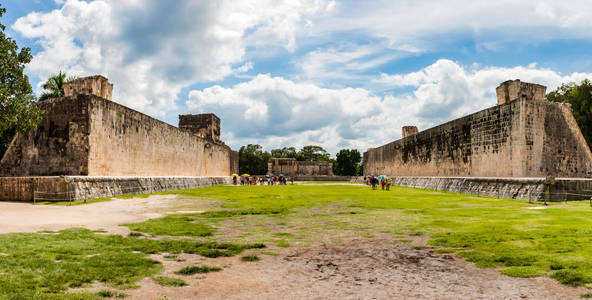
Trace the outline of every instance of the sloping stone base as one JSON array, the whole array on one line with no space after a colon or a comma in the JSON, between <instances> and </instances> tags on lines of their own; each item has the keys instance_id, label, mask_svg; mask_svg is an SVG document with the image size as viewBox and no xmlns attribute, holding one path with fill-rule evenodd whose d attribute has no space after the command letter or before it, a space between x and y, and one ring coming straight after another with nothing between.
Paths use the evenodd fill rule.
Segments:
<instances>
[{"instance_id":1,"label":"sloping stone base","mask_svg":"<svg viewBox=\"0 0 592 300\"><path fill-rule=\"evenodd\" d=\"M474 177L405 177L391 177L393 186L402 186L445 191L488 196L503 198L510 198L535 201L545 201L582 200L586 200L592 198L592 179L584 178L557 178L551 183L544 178L488 178L484 177L480 178Z\"/></svg>"},{"instance_id":2,"label":"sloping stone base","mask_svg":"<svg viewBox=\"0 0 592 300\"><path fill-rule=\"evenodd\" d=\"M28 202L45 201L68 201L85 200L106 197L111 197L125 194L148 193L195 188L214 185L231 183L233 178L229 176L209 177L144 177L80 176L46 176L42 177L0 177L0 201L24 201Z\"/></svg>"}]
</instances>

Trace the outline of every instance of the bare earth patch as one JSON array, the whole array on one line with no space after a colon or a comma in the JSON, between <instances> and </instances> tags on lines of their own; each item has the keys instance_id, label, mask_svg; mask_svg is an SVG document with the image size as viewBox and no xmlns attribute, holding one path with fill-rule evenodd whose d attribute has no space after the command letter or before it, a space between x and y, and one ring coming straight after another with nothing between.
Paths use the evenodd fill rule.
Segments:
<instances>
[{"instance_id":1,"label":"bare earth patch","mask_svg":"<svg viewBox=\"0 0 592 300\"><path fill-rule=\"evenodd\" d=\"M131 299L157 299L164 297L175 299L401 299L576 299L588 289L566 287L549 278L514 278L503 275L496 269L479 269L472 264L454 256L434 253L432 248L414 249L411 243L397 243L385 238L370 239L355 239L339 244L326 244L305 248L277 249L270 250L281 254L277 256L262 255L256 251L245 252L259 255L262 259L257 262L241 262L239 256L229 258L203 259L194 255L181 255L183 262L165 261L165 276L181 278L187 282L188 286L175 288L160 286L148 277L139 283L140 289L126 291ZM216 266L224 268L221 272L190 276L174 275L175 271L190 265L201 265Z\"/></svg>"},{"instance_id":2,"label":"bare earth patch","mask_svg":"<svg viewBox=\"0 0 592 300\"><path fill-rule=\"evenodd\" d=\"M158 195L147 198L115 199L108 201L82 205L67 206L57 205L34 205L30 203L0 202L0 233L21 232L32 232L44 230L58 230L76 227L81 227L96 230L102 229L114 234L129 234L129 229L118 224L140 222L148 219L163 216L159 209L167 207L169 202L178 197L174 195Z\"/></svg>"}]
</instances>

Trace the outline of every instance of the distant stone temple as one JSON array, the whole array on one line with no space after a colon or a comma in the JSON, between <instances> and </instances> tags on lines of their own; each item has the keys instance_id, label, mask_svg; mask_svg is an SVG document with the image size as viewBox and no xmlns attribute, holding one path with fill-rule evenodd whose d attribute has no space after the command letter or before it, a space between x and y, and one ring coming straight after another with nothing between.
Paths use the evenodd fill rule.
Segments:
<instances>
[{"instance_id":1,"label":"distant stone temple","mask_svg":"<svg viewBox=\"0 0 592 300\"><path fill-rule=\"evenodd\" d=\"M409 176L413 177L514 178L545 178L549 177L592 178L592 154L579 128L568 104L557 103L545 101L546 86L512 80L503 83L496 89L498 105L463 117L423 131L418 132L416 128L407 126L403 128L402 138L380 147L368 149L364 154L364 174L386 174L394 177ZM448 182L439 179L438 184L428 178L406 181L409 186L421 186L420 181L425 183L432 182L430 188L447 189ZM586 182L582 181L573 182L573 188ZM516 184L517 188L524 185Z\"/></svg>"},{"instance_id":2,"label":"distant stone temple","mask_svg":"<svg viewBox=\"0 0 592 300\"><path fill-rule=\"evenodd\" d=\"M92 176L163 177L227 176L238 171L238 153L220 141L220 119L213 114L180 115L178 128L119 104L111 101L113 85L103 76L93 76L78 79L64 86L65 97L50 99L37 103L45 112L43 119L37 128L16 135L0 162L0 176L6 177L59 176ZM25 190L37 188L24 183L15 188L14 180L0 180L0 200L18 200L31 197ZM22 196L14 195L10 190L23 192ZM192 185L185 178L182 187ZM168 185L178 185L173 181L168 180Z\"/></svg>"},{"instance_id":3,"label":"distant stone temple","mask_svg":"<svg viewBox=\"0 0 592 300\"><path fill-rule=\"evenodd\" d=\"M268 162L268 175L278 175L282 174L289 177L316 176L334 176L332 169L334 165L330 162L302 161L298 161L294 158L271 158Z\"/></svg>"}]
</instances>

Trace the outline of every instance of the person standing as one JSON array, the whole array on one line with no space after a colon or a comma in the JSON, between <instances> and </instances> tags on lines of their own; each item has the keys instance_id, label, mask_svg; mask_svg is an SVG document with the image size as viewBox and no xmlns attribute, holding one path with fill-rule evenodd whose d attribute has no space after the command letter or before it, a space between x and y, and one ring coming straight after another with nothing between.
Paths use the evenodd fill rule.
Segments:
<instances>
[{"instance_id":1,"label":"person standing","mask_svg":"<svg viewBox=\"0 0 592 300\"><path fill-rule=\"evenodd\" d=\"M392 181L390 178L387 178L386 183L386 190L389 191L390 189L390 188Z\"/></svg>"}]
</instances>

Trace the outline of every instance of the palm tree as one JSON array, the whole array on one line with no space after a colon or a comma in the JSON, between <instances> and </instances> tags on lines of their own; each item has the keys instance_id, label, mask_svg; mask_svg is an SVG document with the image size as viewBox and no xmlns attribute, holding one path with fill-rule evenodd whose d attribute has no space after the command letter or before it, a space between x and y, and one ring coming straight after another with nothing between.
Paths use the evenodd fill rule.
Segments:
<instances>
[{"instance_id":1,"label":"palm tree","mask_svg":"<svg viewBox=\"0 0 592 300\"><path fill-rule=\"evenodd\" d=\"M77 78L74 76L66 77L66 74L60 71L59 73L50 77L41 87L46 91L40 96L39 100L41 101L53 98L58 98L64 96L64 84L69 83L75 80Z\"/></svg>"}]
</instances>

